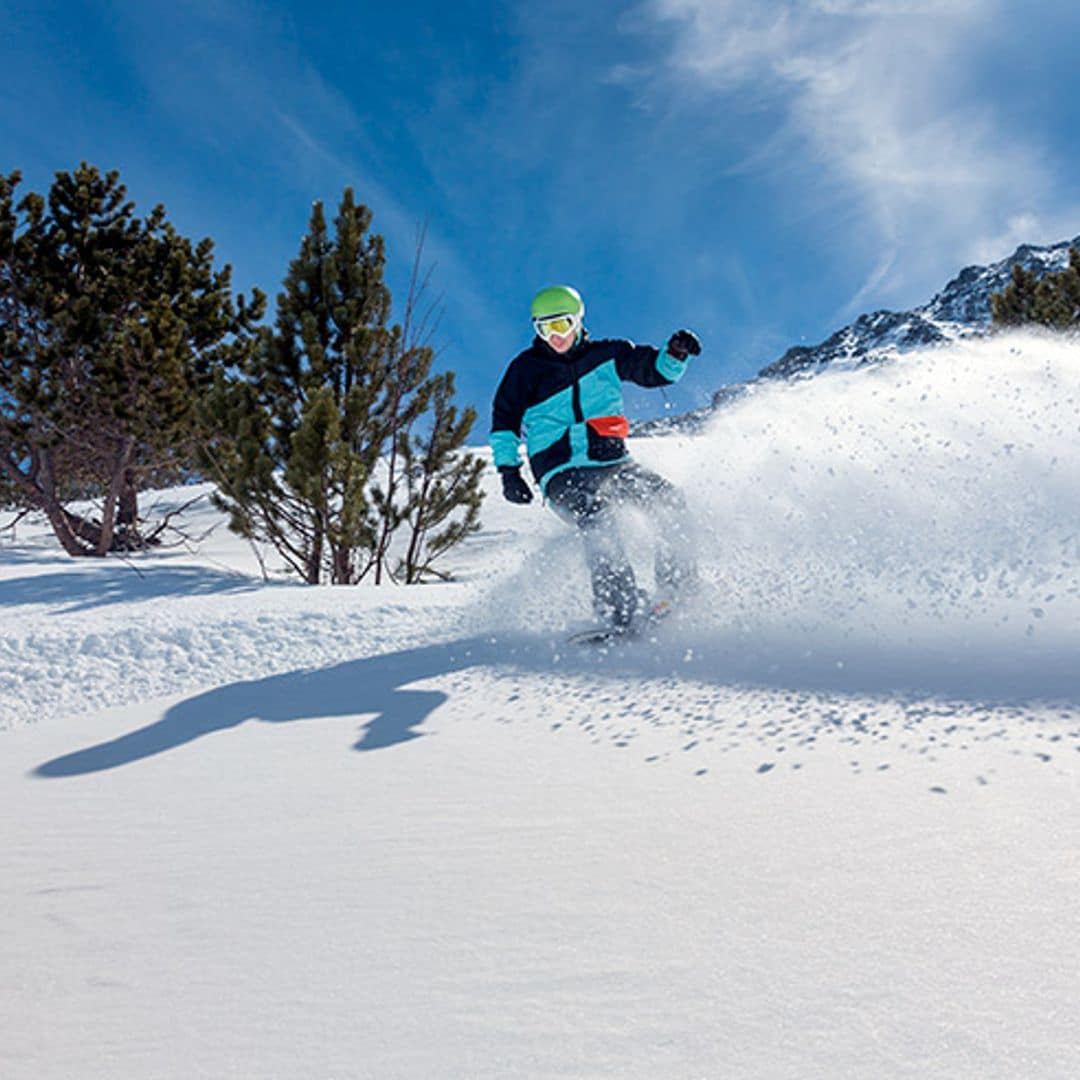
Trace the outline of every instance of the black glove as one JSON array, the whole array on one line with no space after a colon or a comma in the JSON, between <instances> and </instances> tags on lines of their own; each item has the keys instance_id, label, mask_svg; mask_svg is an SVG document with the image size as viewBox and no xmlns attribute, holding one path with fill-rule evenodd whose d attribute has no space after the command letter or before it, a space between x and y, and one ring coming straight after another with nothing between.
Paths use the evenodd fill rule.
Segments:
<instances>
[{"instance_id":1,"label":"black glove","mask_svg":"<svg viewBox=\"0 0 1080 1080\"><path fill-rule=\"evenodd\" d=\"M501 474L504 498L511 503L523 505L531 502L534 496L530 487L522 478L520 472L520 466L500 466L498 471Z\"/></svg>"},{"instance_id":2,"label":"black glove","mask_svg":"<svg viewBox=\"0 0 1080 1080\"><path fill-rule=\"evenodd\" d=\"M673 334L667 344L667 351L675 360L685 361L688 355L698 356L701 352L701 345L699 340L693 332L685 329L680 329Z\"/></svg>"}]
</instances>

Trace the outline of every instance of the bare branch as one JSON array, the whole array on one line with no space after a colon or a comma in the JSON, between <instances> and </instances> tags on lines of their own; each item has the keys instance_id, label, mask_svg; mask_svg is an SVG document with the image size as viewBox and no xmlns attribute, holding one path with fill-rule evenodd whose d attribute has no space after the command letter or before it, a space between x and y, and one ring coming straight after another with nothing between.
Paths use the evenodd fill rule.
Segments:
<instances>
[{"instance_id":1,"label":"bare branch","mask_svg":"<svg viewBox=\"0 0 1080 1080\"><path fill-rule=\"evenodd\" d=\"M29 515L36 511L34 507L27 507L18 512L11 522L0 527L0 531L11 531L14 538L16 528L20 521Z\"/></svg>"}]
</instances>

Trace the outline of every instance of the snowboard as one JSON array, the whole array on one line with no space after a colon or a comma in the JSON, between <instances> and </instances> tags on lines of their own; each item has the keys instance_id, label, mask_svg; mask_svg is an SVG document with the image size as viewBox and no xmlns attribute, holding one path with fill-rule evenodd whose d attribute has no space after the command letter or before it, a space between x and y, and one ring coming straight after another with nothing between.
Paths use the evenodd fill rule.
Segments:
<instances>
[{"instance_id":1,"label":"snowboard","mask_svg":"<svg viewBox=\"0 0 1080 1080\"><path fill-rule=\"evenodd\" d=\"M607 624L589 628L571 634L568 639L569 643L582 646L597 645L608 645L641 639L672 613L676 604L670 596L652 598L646 606L644 610L625 627L618 627Z\"/></svg>"}]
</instances>

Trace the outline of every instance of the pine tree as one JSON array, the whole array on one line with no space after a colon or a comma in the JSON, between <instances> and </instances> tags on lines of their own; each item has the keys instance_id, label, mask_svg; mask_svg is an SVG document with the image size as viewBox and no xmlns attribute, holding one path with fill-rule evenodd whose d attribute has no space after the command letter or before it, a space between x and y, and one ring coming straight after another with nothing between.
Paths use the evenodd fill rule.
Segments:
<instances>
[{"instance_id":1,"label":"pine tree","mask_svg":"<svg viewBox=\"0 0 1080 1080\"><path fill-rule=\"evenodd\" d=\"M402 516L408 524L409 542L397 572L406 583L419 583L428 575L443 576L432 566L439 557L479 528L479 514L482 498L480 479L485 467L483 459L461 451L476 419L476 411L467 406L460 415L452 402L455 390L453 373L446 373L433 379L431 428L425 436L413 438L406 452L407 501Z\"/></svg>"},{"instance_id":2,"label":"pine tree","mask_svg":"<svg viewBox=\"0 0 1080 1080\"><path fill-rule=\"evenodd\" d=\"M338 220L337 239L330 238L321 202L315 202L298 257L291 264L278 300L275 327L263 337L237 379L220 380L211 399L211 422L222 434L207 447L207 459L220 484L218 503L230 513L231 526L246 537L270 543L306 583L318 584L329 566L332 581L346 583L356 576L356 553L369 546L373 528L366 503L365 486L377 455L370 440L350 438L346 433L368 431L381 356L393 334L386 326L391 301L382 281L382 239L362 240L371 216L346 193Z\"/></svg>"},{"instance_id":3,"label":"pine tree","mask_svg":"<svg viewBox=\"0 0 1080 1080\"><path fill-rule=\"evenodd\" d=\"M1016 262L1012 267L1010 284L1002 292L992 295L991 302L993 321L998 326L1015 326L1031 321L1038 281L1035 273Z\"/></svg>"},{"instance_id":4,"label":"pine tree","mask_svg":"<svg viewBox=\"0 0 1080 1080\"><path fill-rule=\"evenodd\" d=\"M237 378L219 379L211 399L212 422L221 434L207 446L206 459L220 482L219 505L229 512L231 527L249 538L271 544L306 583L353 584L371 575L376 584L385 580L392 539L404 520L402 467L413 428L428 409L436 386L429 376L433 351L417 341L409 325L390 324L391 295L384 281L385 254L382 237L369 233L373 214L346 188L330 235L321 202L314 204L307 231L278 298L274 330L266 333Z\"/></svg>"},{"instance_id":5,"label":"pine tree","mask_svg":"<svg viewBox=\"0 0 1080 1080\"><path fill-rule=\"evenodd\" d=\"M1059 329L1068 329L1080 326L1080 250L1074 247L1069 250L1069 265L1061 271L1048 273L1040 280L1034 272L1017 264L1013 267L1011 284L991 298L993 321L996 326L1017 326L1027 324L1036 324Z\"/></svg>"},{"instance_id":6,"label":"pine tree","mask_svg":"<svg viewBox=\"0 0 1080 1080\"><path fill-rule=\"evenodd\" d=\"M229 267L214 270L212 241L205 239L195 246L175 231L159 205L144 219L137 218L115 171L104 175L85 162L72 173L58 173L46 200L32 192L15 204L19 173L0 179L0 470L22 506L44 510L62 547L71 555L98 555L139 545L137 495L140 475L181 474L193 464L197 439L197 403L218 366L236 362L251 345L251 323L261 316L263 299L256 290L249 307L241 296L233 306ZM68 505L76 498L100 498L99 518L74 513Z\"/></svg>"}]
</instances>

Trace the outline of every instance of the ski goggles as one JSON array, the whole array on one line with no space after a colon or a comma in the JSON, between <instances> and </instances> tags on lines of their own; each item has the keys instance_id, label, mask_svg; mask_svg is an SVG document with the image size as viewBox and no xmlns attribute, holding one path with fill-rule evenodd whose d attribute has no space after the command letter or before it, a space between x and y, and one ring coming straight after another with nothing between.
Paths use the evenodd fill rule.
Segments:
<instances>
[{"instance_id":1,"label":"ski goggles","mask_svg":"<svg viewBox=\"0 0 1080 1080\"><path fill-rule=\"evenodd\" d=\"M581 324L580 316L573 314L566 314L533 319L534 326L539 336L546 341L553 336L564 336L579 329Z\"/></svg>"}]
</instances>

